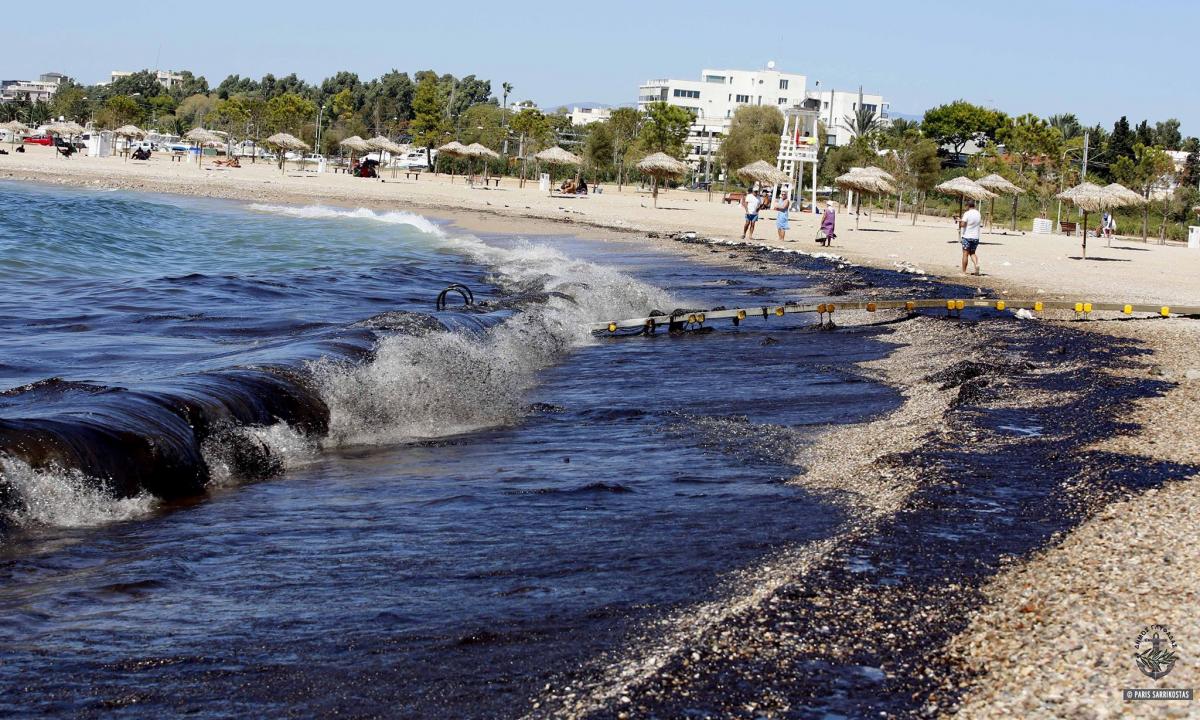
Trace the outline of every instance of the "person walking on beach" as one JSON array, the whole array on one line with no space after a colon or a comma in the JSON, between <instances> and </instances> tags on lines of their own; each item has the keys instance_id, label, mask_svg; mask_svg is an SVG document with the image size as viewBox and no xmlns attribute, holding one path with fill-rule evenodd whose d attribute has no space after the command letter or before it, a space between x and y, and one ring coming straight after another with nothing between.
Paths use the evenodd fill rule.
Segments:
<instances>
[{"instance_id":1,"label":"person walking on beach","mask_svg":"<svg viewBox=\"0 0 1200 720\"><path fill-rule=\"evenodd\" d=\"M975 270L974 275L980 275L978 259L976 253L980 241L981 215L975 207L975 200L967 200L967 208L959 222L962 251L962 260L961 265L963 273L967 273L968 260L974 263Z\"/></svg>"},{"instance_id":2,"label":"person walking on beach","mask_svg":"<svg viewBox=\"0 0 1200 720\"><path fill-rule=\"evenodd\" d=\"M742 204L745 214L745 222L743 230L743 240L752 240L758 216L760 201L758 195L752 192L747 192L742 199Z\"/></svg>"},{"instance_id":3,"label":"person walking on beach","mask_svg":"<svg viewBox=\"0 0 1200 720\"><path fill-rule=\"evenodd\" d=\"M836 220L836 211L831 201L827 200L822 218L821 227L817 237L817 241L827 247L832 243L836 236L835 232Z\"/></svg>"},{"instance_id":4,"label":"person walking on beach","mask_svg":"<svg viewBox=\"0 0 1200 720\"><path fill-rule=\"evenodd\" d=\"M774 207L777 213L776 220L778 238L781 242L786 240L786 233L790 228L789 220L790 200L787 192L782 191Z\"/></svg>"}]
</instances>

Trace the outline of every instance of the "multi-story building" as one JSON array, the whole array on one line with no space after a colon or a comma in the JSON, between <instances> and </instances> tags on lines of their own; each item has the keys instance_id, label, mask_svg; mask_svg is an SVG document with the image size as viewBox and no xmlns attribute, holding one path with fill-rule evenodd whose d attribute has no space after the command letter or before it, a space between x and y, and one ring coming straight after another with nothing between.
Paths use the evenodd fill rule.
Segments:
<instances>
[{"instance_id":1,"label":"multi-story building","mask_svg":"<svg viewBox=\"0 0 1200 720\"><path fill-rule=\"evenodd\" d=\"M612 112L611 108L601 107L581 107L577 106L572 108L568 115L571 121L572 125L577 126L587 125L594 122L610 119Z\"/></svg>"},{"instance_id":2,"label":"multi-story building","mask_svg":"<svg viewBox=\"0 0 1200 720\"><path fill-rule=\"evenodd\" d=\"M0 102L15 100L28 100L34 102L47 102L52 99L61 84L68 78L64 75L52 72L40 75L38 80L6 80L0 81Z\"/></svg>"},{"instance_id":3,"label":"multi-story building","mask_svg":"<svg viewBox=\"0 0 1200 720\"><path fill-rule=\"evenodd\" d=\"M687 160L697 165L708 162L709 156L719 148L721 138L727 134L734 112L740 107L750 105L773 105L783 110L800 105L806 98L806 76L778 71L773 62L761 70L703 69L698 80L658 79L646 81L638 89L638 109L645 110L651 103L664 102L691 110L696 118L688 138L689 152Z\"/></svg>"},{"instance_id":4,"label":"multi-story building","mask_svg":"<svg viewBox=\"0 0 1200 720\"><path fill-rule=\"evenodd\" d=\"M843 146L848 144L855 138L852 123L859 109L860 92L832 90L814 90L807 93L808 98L820 101L820 119L827 132L826 144L830 146ZM891 123L890 114L890 106L881 95L861 93L862 107L873 113L881 125L885 127Z\"/></svg>"},{"instance_id":5,"label":"multi-story building","mask_svg":"<svg viewBox=\"0 0 1200 720\"><path fill-rule=\"evenodd\" d=\"M182 74L168 71L157 70L155 73L158 83L168 90L182 83L184 79ZM109 84L121 78L133 75L134 73L130 71L111 71L110 78Z\"/></svg>"}]
</instances>

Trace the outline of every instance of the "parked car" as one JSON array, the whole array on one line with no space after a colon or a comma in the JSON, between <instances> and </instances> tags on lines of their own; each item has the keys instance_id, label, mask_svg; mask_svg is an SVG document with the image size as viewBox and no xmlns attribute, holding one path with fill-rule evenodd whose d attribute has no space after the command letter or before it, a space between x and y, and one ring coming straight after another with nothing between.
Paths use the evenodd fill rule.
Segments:
<instances>
[{"instance_id":1,"label":"parked car","mask_svg":"<svg viewBox=\"0 0 1200 720\"><path fill-rule=\"evenodd\" d=\"M55 144L53 136L43 135L33 135L35 136L26 137L22 142L25 144L33 144L47 146L51 146Z\"/></svg>"}]
</instances>

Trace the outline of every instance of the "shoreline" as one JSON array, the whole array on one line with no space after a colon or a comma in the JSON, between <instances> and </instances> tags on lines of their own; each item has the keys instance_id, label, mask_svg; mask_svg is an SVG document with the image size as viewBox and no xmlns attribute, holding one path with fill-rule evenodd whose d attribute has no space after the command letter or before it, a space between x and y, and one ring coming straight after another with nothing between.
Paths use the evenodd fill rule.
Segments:
<instances>
[{"instance_id":1,"label":"shoreline","mask_svg":"<svg viewBox=\"0 0 1200 720\"><path fill-rule=\"evenodd\" d=\"M942 357L970 348L954 325L938 326L936 320L920 322L920 332L901 322L893 337L908 341L887 357L862 369L906 393L903 408L875 421L837 430L841 443L829 438L801 451L807 471L794 481L818 491L841 490L862 480L856 509L873 522L897 513L919 485L919 478L904 475L904 466L887 466L887 456L913 451L932 434L936 434L957 390L931 392L918 381L945 365ZM1028 683L1028 677L1011 675L1012 664L993 648L1024 642L1029 629L1018 623L1029 600L1026 594L1014 597L1009 586L1019 584L1028 572L1058 580L1048 587L1066 587L1099 551L1086 541L1099 523L1111 523L1111 516L1132 499L1119 501L1098 517L1083 522L1012 569L998 574L982 591L986 599L972 615L972 626L952 642L980 646L980 651L957 660L978 679L965 692L964 716L986 717L1006 705L1019 681ZM1179 319L1167 321L1141 320L1083 323L1073 328L1111 338L1125 336L1146 345L1167 374L1154 376L1179 382L1160 397L1138 401L1134 419L1140 427L1117 439L1095 443L1094 447L1160 461L1180 462L1199 456L1195 440L1174 447L1154 442L1152 421L1165 412L1187 427L1195 427L1197 381L1188 379L1189 363L1187 348L1200 338L1196 321ZM764 262L750 249L681 244L667 239L642 237L646 229L610 227L574 218L560 219L477 208L466 209L414 203L399 207L381 200L365 202L329 198L321 204L389 210L418 209L472 231L549 235L565 233L673 250L703 261L730 262L732 252L750 273ZM764 576L746 578L753 591L741 598L743 604L711 607L707 629L688 638L708 638L709 632L728 633L732 616L751 617L825 560L802 552L788 563L768 560ZM556 708L580 717L625 697L618 691L589 696L603 702L586 707L553 692L535 716ZM679 658L651 652L653 671L641 663L642 677L619 678L618 688L645 687L651 680L669 677L661 671ZM1200 488L1194 477L1167 485L1163 496L1200 508ZM881 435L888 440L873 446L871 457L849 466L844 462L848 438L864 444ZM1133 546L1116 542L1104 550L1109 556L1124 549L1127 563L1138 563L1155 543L1145 542ZM1029 288L986 277L986 285L998 293L1030 292ZM132 191L201 195L161 188L147 188L118 182L104 185ZM213 193L200 196L249 202L264 201L232 190L229 195ZM26 182L94 187L92 183L20 178ZM1119 368L1101 371L1131 378L1148 369ZM892 273L897 269L878 259L863 265ZM1120 616L1103 618L1111 627L1127 621ZM313 202L311 196L270 202ZM879 483L885 476L892 484L882 493ZM988 636L987 648L972 639ZM1196 563L1181 565L1196 574ZM770 715L770 702L758 705ZM1178 323L1166 331L1161 322ZM1078 629L1063 627L1063 636ZM1064 325L1049 318L1046 325ZM856 320L839 317L839 323ZM1037 712L1028 706L1021 712Z\"/></svg>"}]
</instances>

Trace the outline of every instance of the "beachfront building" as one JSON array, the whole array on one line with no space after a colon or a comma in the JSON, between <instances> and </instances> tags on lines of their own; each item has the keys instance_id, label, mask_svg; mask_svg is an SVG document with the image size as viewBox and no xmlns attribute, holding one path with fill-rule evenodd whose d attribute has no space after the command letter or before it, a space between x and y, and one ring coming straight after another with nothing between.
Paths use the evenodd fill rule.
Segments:
<instances>
[{"instance_id":1,"label":"beachfront building","mask_svg":"<svg viewBox=\"0 0 1200 720\"><path fill-rule=\"evenodd\" d=\"M856 91L822 90L815 90L807 92L807 97L820 103L820 118L826 129L827 135L826 142L828 146L846 146L855 138L849 118L854 118L859 108L860 93ZM881 95L862 93L861 98L862 106L875 114L882 126L886 127L891 123L890 106Z\"/></svg>"},{"instance_id":2,"label":"beachfront building","mask_svg":"<svg viewBox=\"0 0 1200 720\"><path fill-rule=\"evenodd\" d=\"M644 111L650 104L661 101L691 110L696 118L689 135L687 161L697 167L709 168L712 155L719 149L721 138L727 134L734 112L741 106L775 105L782 111L801 104L806 98L806 76L778 71L772 61L762 70L703 69L698 80L664 79L648 80L639 87L637 108Z\"/></svg>"},{"instance_id":3,"label":"beachfront building","mask_svg":"<svg viewBox=\"0 0 1200 720\"><path fill-rule=\"evenodd\" d=\"M574 106L568 114L572 125L577 126L582 126L590 124L594 122L608 120L611 116L612 112L611 108L603 107L586 107Z\"/></svg>"},{"instance_id":4,"label":"beachfront building","mask_svg":"<svg viewBox=\"0 0 1200 720\"><path fill-rule=\"evenodd\" d=\"M31 102L47 102L51 100L61 84L67 80L67 76L60 73L52 72L41 74L37 80L6 80L0 81L0 102L5 102L17 100L27 100Z\"/></svg>"},{"instance_id":5,"label":"beachfront building","mask_svg":"<svg viewBox=\"0 0 1200 720\"><path fill-rule=\"evenodd\" d=\"M168 71L156 70L155 73L158 83L166 89L170 89L182 83L185 80L182 74ZM128 77L134 74L132 71L111 71L109 83L100 83L103 84L108 84L124 77Z\"/></svg>"}]
</instances>

